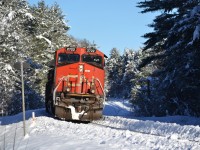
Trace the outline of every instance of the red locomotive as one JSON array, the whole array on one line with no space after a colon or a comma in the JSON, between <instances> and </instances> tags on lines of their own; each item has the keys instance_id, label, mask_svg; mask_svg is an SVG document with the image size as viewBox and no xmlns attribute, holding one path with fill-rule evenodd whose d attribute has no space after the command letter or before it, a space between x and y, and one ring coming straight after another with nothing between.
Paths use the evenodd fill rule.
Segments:
<instances>
[{"instance_id":1,"label":"red locomotive","mask_svg":"<svg viewBox=\"0 0 200 150\"><path fill-rule=\"evenodd\" d=\"M48 81L46 85L45 101L46 111L53 114L56 117L66 120L75 120L88 121L97 120L101 118L103 109L103 104L105 100L104 85L105 72L104 68L105 60L104 58L106 57L103 53L93 47L87 48L65 47L67 48L62 48L56 51L55 54L54 64L51 70L49 70L48 77Z\"/></svg>"}]
</instances>

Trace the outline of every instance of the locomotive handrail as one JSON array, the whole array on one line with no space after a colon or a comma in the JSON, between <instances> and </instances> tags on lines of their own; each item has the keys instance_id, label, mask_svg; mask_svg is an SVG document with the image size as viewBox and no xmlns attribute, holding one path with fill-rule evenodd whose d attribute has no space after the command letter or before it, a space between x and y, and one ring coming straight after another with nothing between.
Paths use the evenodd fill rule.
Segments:
<instances>
[{"instance_id":1,"label":"locomotive handrail","mask_svg":"<svg viewBox=\"0 0 200 150\"><path fill-rule=\"evenodd\" d=\"M61 78L60 78L59 82L55 88L53 92L53 102L55 105L56 96L56 92L59 86L64 79L67 78L68 81L69 77L74 78L78 77L77 76L67 75L69 76L64 76Z\"/></svg>"},{"instance_id":2,"label":"locomotive handrail","mask_svg":"<svg viewBox=\"0 0 200 150\"><path fill-rule=\"evenodd\" d=\"M99 79L97 78L95 78L99 83L102 91L104 95L104 99L103 102L105 102L105 96L106 98L105 93L104 91L101 83Z\"/></svg>"},{"instance_id":3,"label":"locomotive handrail","mask_svg":"<svg viewBox=\"0 0 200 150\"><path fill-rule=\"evenodd\" d=\"M55 102L56 96L55 97L56 93L56 92L59 86L66 76L63 76L59 81L59 82L55 88L53 92L53 102L55 106Z\"/></svg>"},{"instance_id":4,"label":"locomotive handrail","mask_svg":"<svg viewBox=\"0 0 200 150\"><path fill-rule=\"evenodd\" d=\"M56 92L59 86L64 79L67 78L68 81L70 76L70 78L77 78L77 75L66 75L68 76L64 76L61 78L60 79L58 83L53 92L53 102L55 105L56 97Z\"/></svg>"},{"instance_id":5,"label":"locomotive handrail","mask_svg":"<svg viewBox=\"0 0 200 150\"><path fill-rule=\"evenodd\" d=\"M55 105L56 96L56 92L59 86L66 77L68 80L68 76L64 76L61 78L60 79L58 83L53 92L53 102ZM105 102L105 96L106 98L105 94L105 90L104 92L103 87L99 79L97 78L95 78L96 82L97 80L103 93L103 98L104 98L103 102Z\"/></svg>"}]
</instances>

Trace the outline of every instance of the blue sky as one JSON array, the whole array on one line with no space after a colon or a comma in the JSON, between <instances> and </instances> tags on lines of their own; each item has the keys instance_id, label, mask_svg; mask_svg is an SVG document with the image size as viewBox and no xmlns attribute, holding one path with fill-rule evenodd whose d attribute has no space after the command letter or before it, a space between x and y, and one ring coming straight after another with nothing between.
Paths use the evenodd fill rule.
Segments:
<instances>
[{"instance_id":1,"label":"blue sky","mask_svg":"<svg viewBox=\"0 0 200 150\"><path fill-rule=\"evenodd\" d=\"M55 3L55 2L59 4L62 10L64 15L66 16L66 20L68 20L68 25L72 27L68 33L79 39L86 39L97 44L100 50L104 52L107 55L109 55L111 49L115 47L120 50L121 54L122 54L125 48L131 48L137 51L141 47L146 40L140 36L153 30L146 25L150 24L155 16L156 15L152 13L144 14L138 13L142 10L136 7L137 3L143 0L45 0L46 4L50 6ZM38 0L27 0L31 4L37 4Z\"/></svg>"}]
</instances>

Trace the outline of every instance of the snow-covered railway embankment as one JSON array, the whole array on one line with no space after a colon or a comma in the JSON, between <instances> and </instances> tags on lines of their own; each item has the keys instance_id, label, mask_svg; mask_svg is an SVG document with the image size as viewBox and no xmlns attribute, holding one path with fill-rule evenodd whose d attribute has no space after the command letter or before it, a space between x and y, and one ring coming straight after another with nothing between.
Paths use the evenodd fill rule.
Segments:
<instances>
[{"instance_id":1,"label":"snow-covered railway embankment","mask_svg":"<svg viewBox=\"0 0 200 150\"><path fill-rule=\"evenodd\" d=\"M186 141L190 142L194 142L200 144L200 127L198 126L182 126L175 123L165 123L150 121L145 121L134 119L130 119L119 117L114 117L108 116L110 117L105 117L104 120L97 121L93 121L92 124L95 125L106 128L108 128L125 131L129 131L133 133L137 133L155 136L176 140L184 142Z\"/></svg>"}]
</instances>

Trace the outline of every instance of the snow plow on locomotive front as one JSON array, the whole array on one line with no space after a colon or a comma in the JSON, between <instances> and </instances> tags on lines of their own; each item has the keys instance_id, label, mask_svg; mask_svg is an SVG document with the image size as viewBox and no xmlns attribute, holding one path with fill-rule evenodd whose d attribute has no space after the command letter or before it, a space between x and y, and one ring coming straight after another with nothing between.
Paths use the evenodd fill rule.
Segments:
<instances>
[{"instance_id":1,"label":"snow plow on locomotive front","mask_svg":"<svg viewBox=\"0 0 200 150\"><path fill-rule=\"evenodd\" d=\"M101 52L93 48L82 48L68 47L66 48L62 48L56 51L55 54L54 64L51 70L49 70L48 77L48 81L46 85L45 101L46 111L61 119L68 120L73 120L88 121L97 120L102 118L102 114L104 102L105 101L104 84L105 73L104 69L105 59L106 56Z\"/></svg>"}]
</instances>

